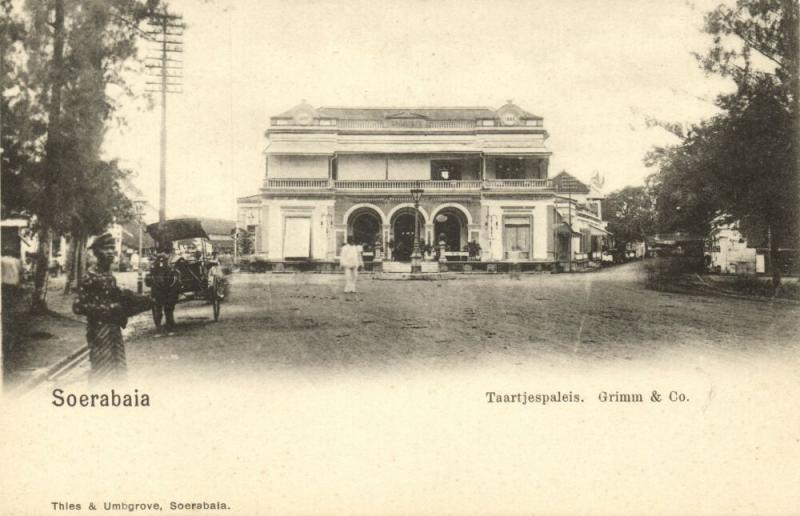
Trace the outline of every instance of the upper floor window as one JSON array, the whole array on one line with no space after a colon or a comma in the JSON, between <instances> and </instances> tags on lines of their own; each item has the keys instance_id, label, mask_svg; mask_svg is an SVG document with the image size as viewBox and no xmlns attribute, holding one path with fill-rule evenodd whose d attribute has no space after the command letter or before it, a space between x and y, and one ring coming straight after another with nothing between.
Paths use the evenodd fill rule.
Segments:
<instances>
[{"instance_id":1,"label":"upper floor window","mask_svg":"<svg viewBox=\"0 0 800 516\"><path fill-rule=\"evenodd\" d=\"M462 180L462 163L457 160L431 160L431 180Z\"/></svg>"},{"instance_id":2,"label":"upper floor window","mask_svg":"<svg viewBox=\"0 0 800 516\"><path fill-rule=\"evenodd\" d=\"M518 121L518 119L517 115L513 112L507 112L502 115L502 121L504 125L516 125Z\"/></svg>"},{"instance_id":3,"label":"upper floor window","mask_svg":"<svg viewBox=\"0 0 800 516\"><path fill-rule=\"evenodd\" d=\"M496 175L497 179L521 179L525 178L525 163L523 159L515 158L497 158L496 165Z\"/></svg>"}]
</instances>

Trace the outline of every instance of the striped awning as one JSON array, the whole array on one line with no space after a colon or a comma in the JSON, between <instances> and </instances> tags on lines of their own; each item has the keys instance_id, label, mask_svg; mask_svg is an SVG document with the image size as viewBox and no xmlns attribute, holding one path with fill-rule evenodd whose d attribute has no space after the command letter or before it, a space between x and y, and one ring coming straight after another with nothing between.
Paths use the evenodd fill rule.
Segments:
<instances>
[{"instance_id":1,"label":"striped awning","mask_svg":"<svg viewBox=\"0 0 800 516\"><path fill-rule=\"evenodd\" d=\"M486 148L482 149L483 154L487 156L548 156L553 153L544 148L520 147L494 147L492 148Z\"/></svg>"}]
</instances>

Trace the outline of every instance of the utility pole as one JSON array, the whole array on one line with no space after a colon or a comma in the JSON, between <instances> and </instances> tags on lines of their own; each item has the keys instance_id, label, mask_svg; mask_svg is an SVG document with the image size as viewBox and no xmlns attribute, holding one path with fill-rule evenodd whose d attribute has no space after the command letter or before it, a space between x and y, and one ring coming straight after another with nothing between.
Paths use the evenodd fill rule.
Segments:
<instances>
[{"instance_id":1,"label":"utility pole","mask_svg":"<svg viewBox=\"0 0 800 516\"><path fill-rule=\"evenodd\" d=\"M233 232L233 236L234 252L233 260L234 266L238 264L238 239L239 229L240 228L236 227Z\"/></svg>"},{"instance_id":2,"label":"utility pole","mask_svg":"<svg viewBox=\"0 0 800 516\"><path fill-rule=\"evenodd\" d=\"M149 77L157 80L147 81L148 92L161 93L160 169L159 184L159 223L163 223L166 217L166 194L167 116L167 94L183 94L183 64L182 60L183 46L183 31L185 27L181 15L169 14L165 7L163 12L153 13L148 21L149 28L147 32L150 38L151 46L146 64Z\"/></svg>"},{"instance_id":3,"label":"utility pole","mask_svg":"<svg viewBox=\"0 0 800 516\"><path fill-rule=\"evenodd\" d=\"M138 230L138 252L137 275L137 293L142 295L143 289L143 277L142 262L144 261L143 252L143 227L144 223L143 216L143 209L146 201L143 199L137 199L134 203L136 211Z\"/></svg>"}]
</instances>

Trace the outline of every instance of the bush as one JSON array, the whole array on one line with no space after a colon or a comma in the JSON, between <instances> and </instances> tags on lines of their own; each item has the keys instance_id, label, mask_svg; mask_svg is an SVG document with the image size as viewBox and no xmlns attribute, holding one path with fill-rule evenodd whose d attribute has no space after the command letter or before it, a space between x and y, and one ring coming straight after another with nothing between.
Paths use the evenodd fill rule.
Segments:
<instances>
[{"instance_id":1,"label":"bush","mask_svg":"<svg viewBox=\"0 0 800 516\"><path fill-rule=\"evenodd\" d=\"M782 283L777 290L773 288L771 280L745 275L737 275L727 287L739 294L752 296L775 297L787 299L800 300L800 286L797 282L787 283Z\"/></svg>"},{"instance_id":2,"label":"bush","mask_svg":"<svg viewBox=\"0 0 800 516\"><path fill-rule=\"evenodd\" d=\"M645 272L645 286L649 289L663 291L681 291L685 290L688 282L688 274L696 272L702 269L702 259L698 260L694 257L661 257L647 261L644 266Z\"/></svg>"},{"instance_id":3,"label":"bush","mask_svg":"<svg viewBox=\"0 0 800 516\"><path fill-rule=\"evenodd\" d=\"M800 283L795 282L791 283L785 283L781 284L777 291L776 296L778 297L800 301Z\"/></svg>"},{"instance_id":4,"label":"bush","mask_svg":"<svg viewBox=\"0 0 800 516\"><path fill-rule=\"evenodd\" d=\"M769 282L752 276L742 275L737 275L730 284L729 288L740 294L762 296L772 296L773 292L772 286Z\"/></svg>"}]
</instances>

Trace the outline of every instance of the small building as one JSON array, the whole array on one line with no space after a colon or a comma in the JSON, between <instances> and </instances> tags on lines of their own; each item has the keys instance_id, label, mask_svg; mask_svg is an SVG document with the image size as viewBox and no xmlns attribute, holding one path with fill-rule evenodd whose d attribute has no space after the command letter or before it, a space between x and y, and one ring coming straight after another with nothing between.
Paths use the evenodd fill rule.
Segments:
<instances>
[{"instance_id":1,"label":"small building","mask_svg":"<svg viewBox=\"0 0 800 516\"><path fill-rule=\"evenodd\" d=\"M729 274L771 274L772 268L768 238L764 235L760 236L756 235L749 239L744 236L737 222L727 222L720 216L712 224L712 229L706 244L706 256L707 268L714 272ZM800 274L800 249L792 247L782 247L777 250L775 258L778 269L783 275L795 275Z\"/></svg>"},{"instance_id":2,"label":"small building","mask_svg":"<svg viewBox=\"0 0 800 516\"><path fill-rule=\"evenodd\" d=\"M708 265L711 271L729 274L747 274L764 273L766 269L764 255L757 252L755 248L749 247L747 241L739 230L738 225L734 223L716 223L709 236L709 241L707 247Z\"/></svg>"},{"instance_id":3,"label":"small building","mask_svg":"<svg viewBox=\"0 0 800 516\"><path fill-rule=\"evenodd\" d=\"M438 247L442 241L449 257L466 257L468 248L484 262L520 261L551 266L559 262L599 260L607 233L600 209L601 192L565 172L549 177L550 152L545 145L548 134L542 118L510 102L497 109L483 107L369 108L327 107L315 108L305 102L271 118L266 134L265 179L260 193L238 199L237 226L253 235L254 253L265 261L335 261L348 236L388 261L408 262L416 229L423 247ZM424 190L416 211L411 189Z\"/></svg>"},{"instance_id":4,"label":"small building","mask_svg":"<svg viewBox=\"0 0 800 516\"><path fill-rule=\"evenodd\" d=\"M37 233L31 229L31 220L27 217L9 217L0 221L2 237L2 255L18 256L25 271L32 272L38 249L39 238ZM57 236L52 238L49 247L44 250L48 253L50 268L54 267L58 270L63 270L66 264L68 242L65 236Z\"/></svg>"},{"instance_id":5,"label":"small building","mask_svg":"<svg viewBox=\"0 0 800 516\"><path fill-rule=\"evenodd\" d=\"M679 231L671 233L658 233L651 236L647 237L646 242L647 251L650 256L660 256L664 255L702 258L705 238L704 237Z\"/></svg>"}]
</instances>

